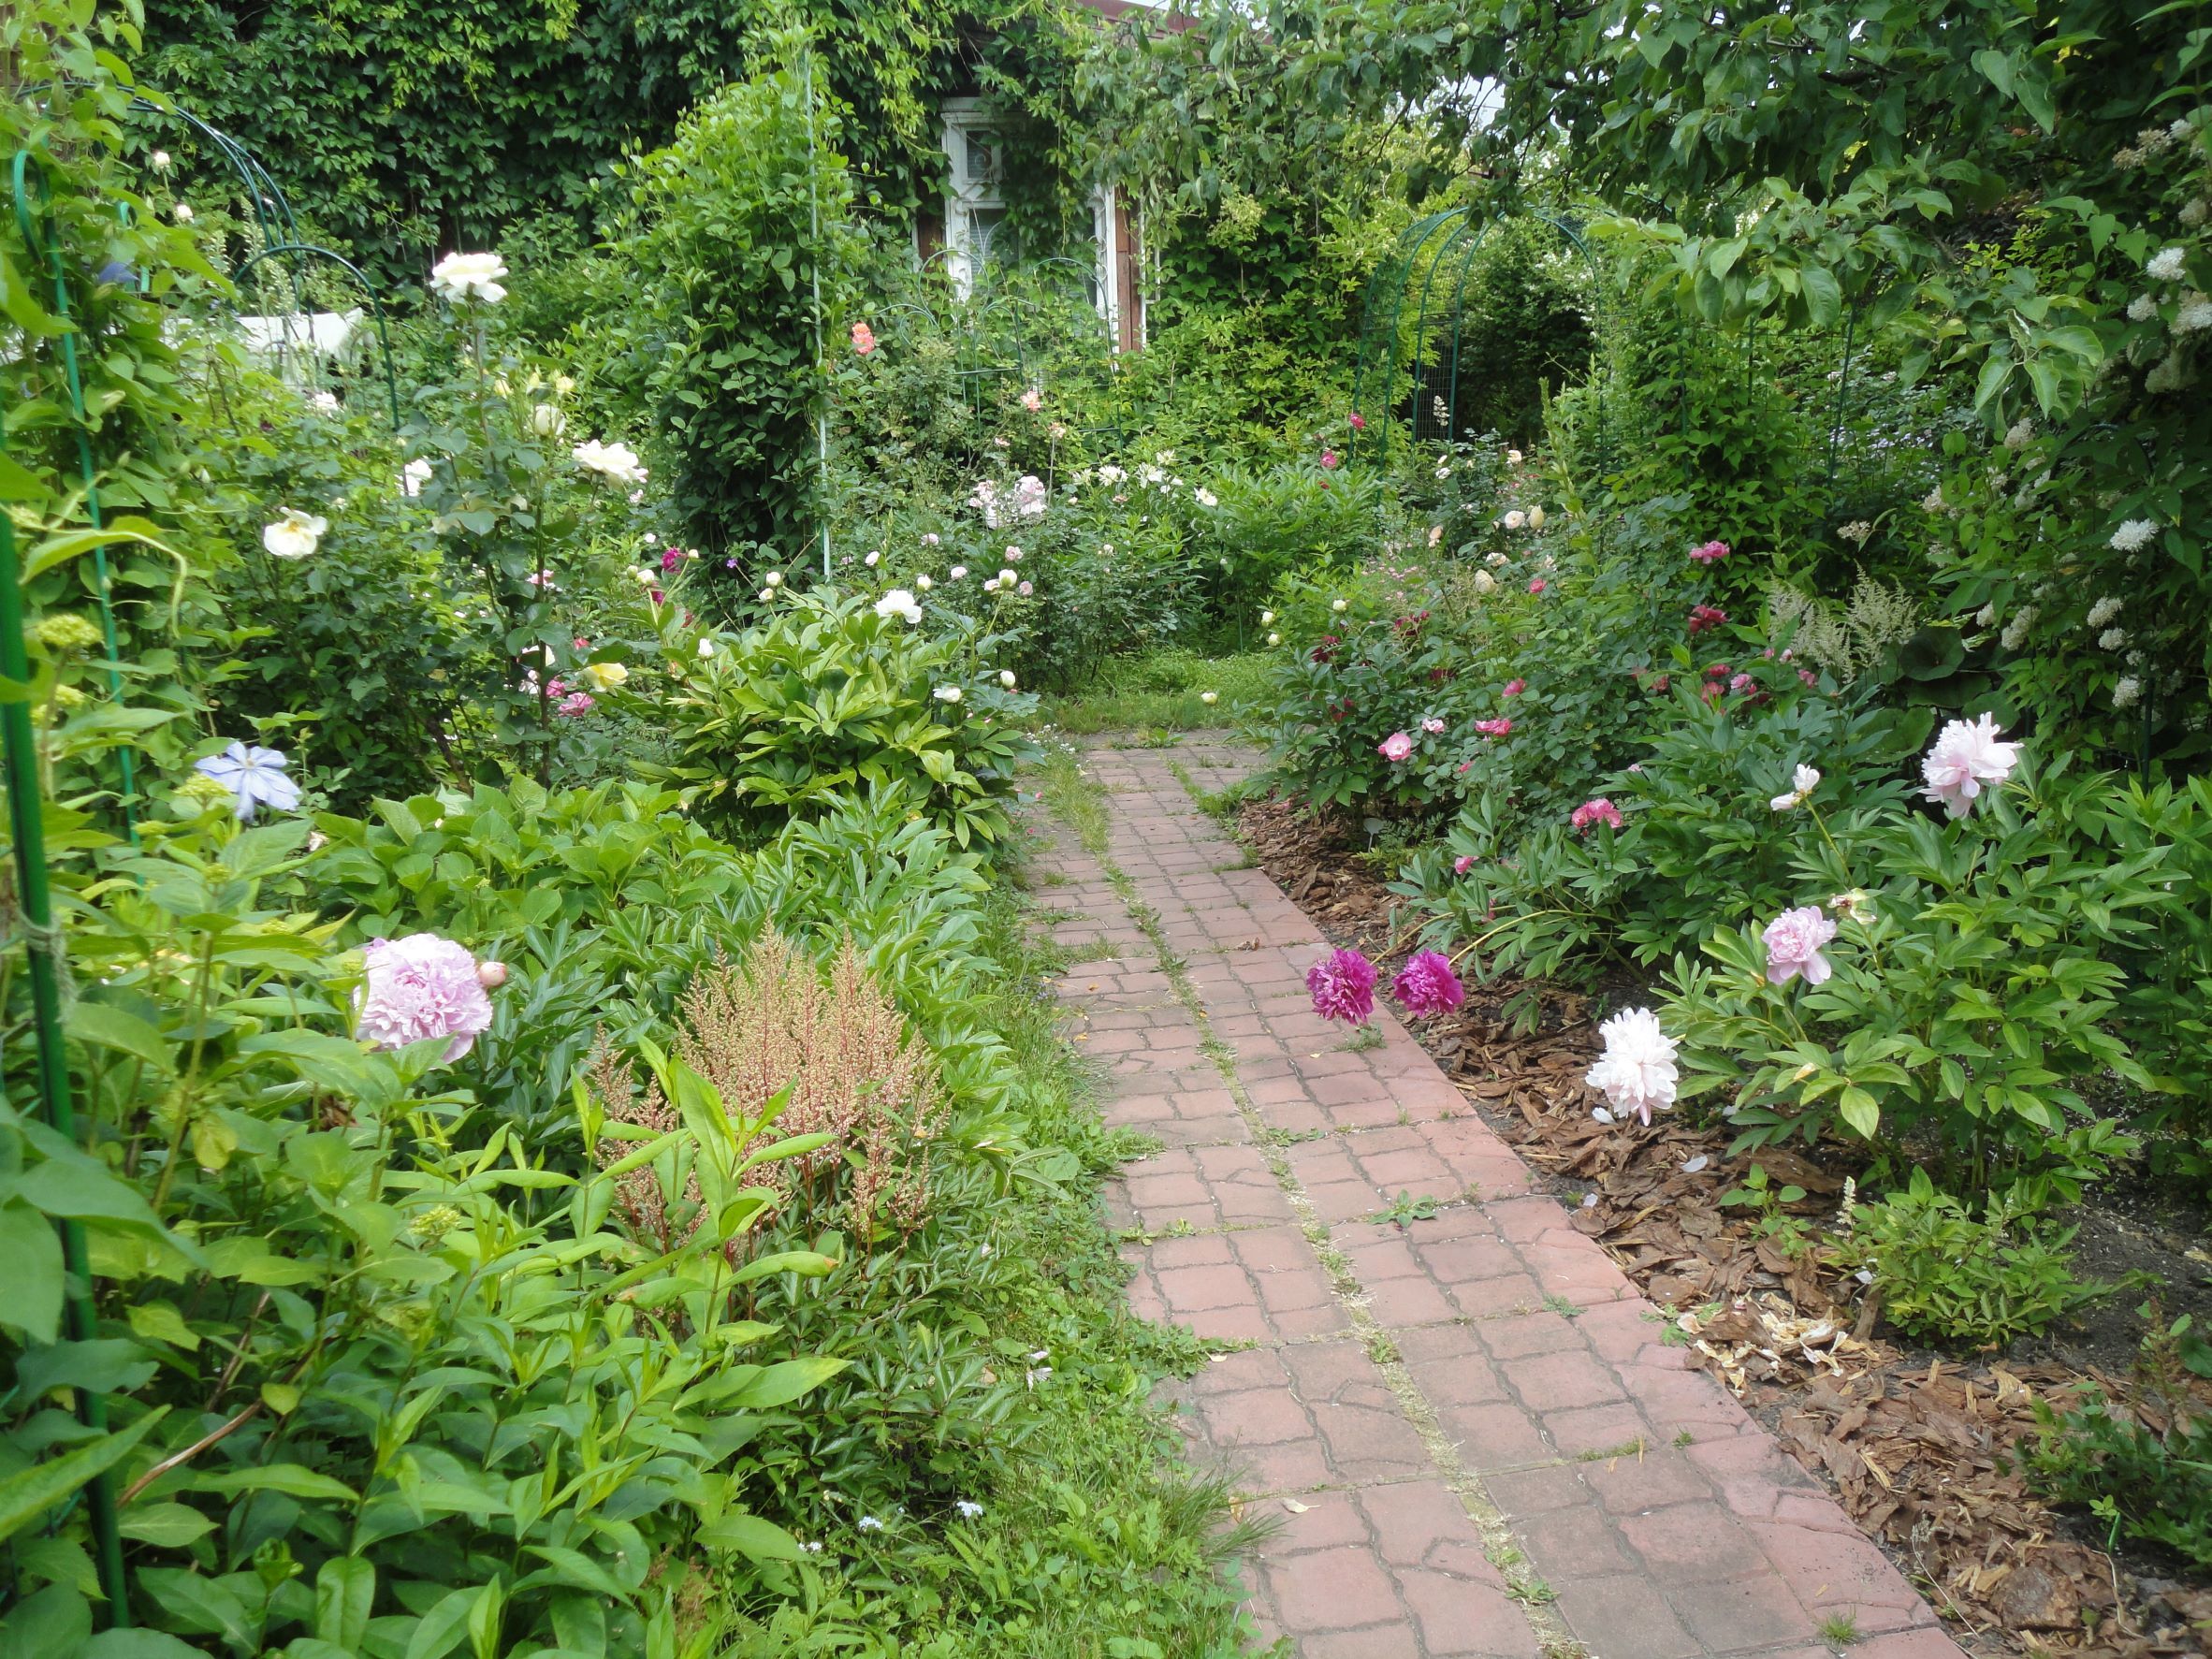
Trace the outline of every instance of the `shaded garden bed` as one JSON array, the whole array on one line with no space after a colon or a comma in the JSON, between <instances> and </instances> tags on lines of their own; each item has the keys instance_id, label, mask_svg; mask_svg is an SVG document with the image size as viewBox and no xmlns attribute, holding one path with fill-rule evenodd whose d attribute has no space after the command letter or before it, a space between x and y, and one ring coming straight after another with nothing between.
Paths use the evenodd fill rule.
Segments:
<instances>
[{"instance_id":1,"label":"shaded garden bed","mask_svg":"<svg viewBox=\"0 0 2212 1659\"><path fill-rule=\"evenodd\" d=\"M1648 1127L1595 1121L1582 1077L1597 1049L1595 1022L1617 999L1540 983L1472 984L1463 1010L1411 1027L1485 1120L1515 1146L1652 1302L1674 1312L1679 1334L1918 1584L1969 1651L1996 1654L2074 1653L2121 1659L2212 1652L2212 1579L2173 1553L2123 1540L2108 1552L2108 1521L2052 1508L2014 1470L2016 1448L2036 1439L2035 1400L2059 1401L2087 1382L2145 1412L2159 1409L2131 1372L2146 1330L2140 1290L2123 1290L2085 1311L2075 1325L1991 1354L1946 1353L1899 1340L1883 1326L1878 1298L1814 1251L1784 1248L1790 1222L1816 1230L1831 1226L1845 1199L1848 1161L1770 1150L1757 1155L1773 1186L1797 1186L1806 1196L1787 1205L1722 1201L1743 1186L1752 1160L1724 1158L1732 1130L1673 1113ZM1359 849L1360 834L1345 819L1309 814L1295 801L1261 798L1240 807L1237 831L1270 876L1339 944L1359 947L1389 970L1410 946L1412 924ZM2150 1187L2108 1188L2069 1216L2083 1275L2111 1281L2140 1273L2157 1284L2161 1316L2212 1319L2205 1215Z\"/></svg>"}]
</instances>

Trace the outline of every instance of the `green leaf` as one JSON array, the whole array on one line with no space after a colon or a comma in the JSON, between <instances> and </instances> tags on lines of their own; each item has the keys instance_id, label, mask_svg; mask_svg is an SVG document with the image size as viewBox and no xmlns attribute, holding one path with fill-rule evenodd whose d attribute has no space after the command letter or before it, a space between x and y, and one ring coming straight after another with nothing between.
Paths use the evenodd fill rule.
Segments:
<instances>
[{"instance_id":1,"label":"green leaf","mask_svg":"<svg viewBox=\"0 0 2212 1659\"><path fill-rule=\"evenodd\" d=\"M375 1593L376 1574L373 1564L359 1556L341 1556L326 1561L317 1575L315 1590L315 1630L319 1638L343 1649L358 1648L366 1633Z\"/></svg>"},{"instance_id":2,"label":"green leaf","mask_svg":"<svg viewBox=\"0 0 2212 1659\"><path fill-rule=\"evenodd\" d=\"M207 1659L203 1652L167 1633L138 1628L108 1630L95 1635L81 1652L80 1659Z\"/></svg>"},{"instance_id":3,"label":"green leaf","mask_svg":"<svg viewBox=\"0 0 2212 1659\"><path fill-rule=\"evenodd\" d=\"M0 1260L7 1263L8 1295L0 1303L0 1324L18 1332L33 1342L49 1346L56 1341L65 1297L65 1269L56 1229L50 1219L27 1204L12 1199L0 1206Z\"/></svg>"},{"instance_id":4,"label":"green leaf","mask_svg":"<svg viewBox=\"0 0 2212 1659\"><path fill-rule=\"evenodd\" d=\"M793 1401L849 1368L849 1361L817 1356L769 1365L739 1389L717 1402L724 1410L764 1409Z\"/></svg>"},{"instance_id":5,"label":"green leaf","mask_svg":"<svg viewBox=\"0 0 2212 1659\"><path fill-rule=\"evenodd\" d=\"M2014 69L2012 61L2003 51L1986 48L1973 52L1971 59L1972 65L2000 93L2008 97L2015 96Z\"/></svg>"},{"instance_id":6,"label":"green leaf","mask_svg":"<svg viewBox=\"0 0 2212 1659\"><path fill-rule=\"evenodd\" d=\"M124 1536L165 1549L181 1550L214 1529L216 1522L185 1504L172 1503L134 1504L123 1511L118 1527Z\"/></svg>"},{"instance_id":7,"label":"green leaf","mask_svg":"<svg viewBox=\"0 0 2212 1659\"><path fill-rule=\"evenodd\" d=\"M190 1490L227 1494L249 1491L270 1491L303 1499L326 1499L347 1503L357 1502L357 1495L348 1487L332 1477L296 1463L279 1463L196 1475L190 1482Z\"/></svg>"},{"instance_id":8,"label":"green leaf","mask_svg":"<svg viewBox=\"0 0 2212 1659\"><path fill-rule=\"evenodd\" d=\"M760 1517L749 1514L729 1515L700 1529L698 1540L710 1548L732 1550L754 1560L799 1560L804 1554L796 1539L784 1529Z\"/></svg>"},{"instance_id":9,"label":"green leaf","mask_svg":"<svg viewBox=\"0 0 2212 1659\"><path fill-rule=\"evenodd\" d=\"M179 1568L143 1567L137 1573L138 1586L160 1609L165 1621L181 1625L187 1633L219 1636L236 1647L249 1652L256 1646L255 1623L241 1598L226 1585L195 1571Z\"/></svg>"},{"instance_id":10,"label":"green leaf","mask_svg":"<svg viewBox=\"0 0 2212 1659\"><path fill-rule=\"evenodd\" d=\"M75 1448L59 1457L33 1464L0 1482L0 1539L5 1539L119 1463L167 1415L167 1407L158 1407L125 1430Z\"/></svg>"},{"instance_id":11,"label":"green leaf","mask_svg":"<svg viewBox=\"0 0 2212 1659\"><path fill-rule=\"evenodd\" d=\"M442 1659L466 1634L471 1611L487 1588L472 1586L451 1592L422 1616L409 1640L403 1659Z\"/></svg>"},{"instance_id":12,"label":"green leaf","mask_svg":"<svg viewBox=\"0 0 2212 1659\"><path fill-rule=\"evenodd\" d=\"M180 1312L166 1301L130 1306L127 1312L128 1322L135 1334L147 1339L170 1343L188 1351L196 1351L202 1339L190 1330Z\"/></svg>"},{"instance_id":13,"label":"green leaf","mask_svg":"<svg viewBox=\"0 0 2212 1659\"><path fill-rule=\"evenodd\" d=\"M152 1024L118 1007L80 999L70 1006L65 1024L68 1035L85 1045L123 1053L153 1067L156 1076L167 1078L173 1071L172 1046Z\"/></svg>"}]
</instances>

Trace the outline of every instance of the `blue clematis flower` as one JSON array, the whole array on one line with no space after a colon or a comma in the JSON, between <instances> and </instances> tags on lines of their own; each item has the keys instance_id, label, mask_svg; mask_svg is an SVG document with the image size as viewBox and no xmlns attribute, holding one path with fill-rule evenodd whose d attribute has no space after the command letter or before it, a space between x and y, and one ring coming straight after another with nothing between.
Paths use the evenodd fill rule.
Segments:
<instances>
[{"instance_id":1,"label":"blue clematis flower","mask_svg":"<svg viewBox=\"0 0 2212 1659\"><path fill-rule=\"evenodd\" d=\"M286 756L281 751L233 741L222 753L196 761L196 769L231 793L239 820L251 820L258 807L267 806L283 812L298 807L300 787L285 774Z\"/></svg>"}]
</instances>

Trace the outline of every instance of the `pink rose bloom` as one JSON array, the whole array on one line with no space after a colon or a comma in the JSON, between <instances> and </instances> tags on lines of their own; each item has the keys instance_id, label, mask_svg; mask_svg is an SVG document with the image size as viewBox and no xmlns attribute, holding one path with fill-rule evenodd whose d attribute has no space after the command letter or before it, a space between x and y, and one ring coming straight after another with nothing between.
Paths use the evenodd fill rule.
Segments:
<instances>
[{"instance_id":1,"label":"pink rose bloom","mask_svg":"<svg viewBox=\"0 0 2212 1659\"><path fill-rule=\"evenodd\" d=\"M851 340L856 353L863 356L870 355L876 349L877 342L868 326L863 322L856 322L851 327Z\"/></svg>"},{"instance_id":2,"label":"pink rose bloom","mask_svg":"<svg viewBox=\"0 0 2212 1659\"><path fill-rule=\"evenodd\" d=\"M557 716L572 718L583 715L595 706L595 700L588 693L579 691L569 694L559 702L553 711Z\"/></svg>"},{"instance_id":3,"label":"pink rose bloom","mask_svg":"<svg viewBox=\"0 0 2212 1659\"><path fill-rule=\"evenodd\" d=\"M1763 936L1768 953L1767 979L1777 986L1801 975L1809 985L1817 985L1829 979L1832 969L1820 952L1836 936L1839 926L1815 905L1785 910L1765 928Z\"/></svg>"},{"instance_id":4,"label":"pink rose bloom","mask_svg":"<svg viewBox=\"0 0 2212 1659\"><path fill-rule=\"evenodd\" d=\"M1359 951L1339 948L1310 968L1307 982L1315 1012L1324 1018L1361 1025L1371 1018L1374 1011L1373 994L1377 976L1375 967Z\"/></svg>"},{"instance_id":5,"label":"pink rose bloom","mask_svg":"<svg viewBox=\"0 0 2212 1659\"><path fill-rule=\"evenodd\" d=\"M1455 770L1455 774L1463 774L1472 766L1474 759L1470 758L1461 764Z\"/></svg>"},{"instance_id":6,"label":"pink rose bloom","mask_svg":"<svg viewBox=\"0 0 2212 1659\"><path fill-rule=\"evenodd\" d=\"M450 1039L442 1059L448 1064L467 1055L476 1037L488 1027L494 1015L476 960L464 946L426 931L396 940L373 939L364 949L365 982L357 996L357 1036L379 1048L390 1050L430 1039Z\"/></svg>"},{"instance_id":7,"label":"pink rose bloom","mask_svg":"<svg viewBox=\"0 0 2212 1659\"><path fill-rule=\"evenodd\" d=\"M1548 584L1544 578L1539 577L1531 579L1528 585L1528 591L1533 594L1540 594L1547 590Z\"/></svg>"},{"instance_id":8,"label":"pink rose bloom","mask_svg":"<svg viewBox=\"0 0 2212 1659\"><path fill-rule=\"evenodd\" d=\"M1623 819L1616 807L1607 798L1599 797L1591 800L1574 809L1570 816L1571 826L1578 832L1584 832L1593 823L1603 822L1617 830L1623 826Z\"/></svg>"},{"instance_id":9,"label":"pink rose bloom","mask_svg":"<svg viewBox=\"0 0 2212 1659\"><path fill-rule=\"evenodd\" d=\"M1339 458L1333 451L1325 450L1320 457L1319 465L1326 470L1332 470L1339 465Z\"/></svg>"},{"instance_id":10,"label":"pink rose bloom","mask_svg":"<svg viewBox=\"0 0 2212 1659\"><path fill-rule=\"evenodd\" d=\"M1731 551L1729 545L1718 540L1711 540L1691 550L1689 557L1694 560L1709 564L1728 557Z\"/></svg>"},{"instance_id":11,"label":"pink rose bloom","mask_svg":"<svg viewBox=\"0 0 2212 1659\"><path fill-rule=\"evenodd\" d=\"M1400 731L1393 733L1377 746L1377 752L1391 763L1402 763L1409 757L1413 749L1413 741L1408 734Z\"/></svg>"},{"instance_id":12,"label":"pink rose bloom","mask_svg":"<svg viewBox=\"0 0 2212 1659\"><path fill-rule=\"evenodd\" d=\"M1447 1012L1463 1005L1465 994L1447 957L1430 949L1416 952L1393 980L1392 992L1410 1015L1419 1016Z\"/></svg>"},{"instance_id":13,"label":"pink rose bloom","mask_svg":"<svg viewBox=\"0 0 2212 1659\"><path fill-rule=\"evenodd\" d=\"M1460 855L1454 862L1452 867L1455 875L1464 875L1471 869L1477 861L1474 855Z\"/></svg>"},{"instance_id":14,"label":"pink rose bloom","mask_svg":"<svg viewBox=\"0 0 2212 1659\"><path fill-rule=\"evenodd\" d=\"M1441 718L1432 718L1421 720L1421 728L1424 733L1432 735L1441 734L1445 729L1446 722Z\"/></svg>"},{"instance_id":15,"label":"pink rose bloom","mask_svg":"<svg viewBox=\"0 0 2212 1659\"><path fill-rule=\"evenodd\" d=\"M1500 718L1474 722L1474 730L1486 737L1496 737L1508 735L1513 729L1513 723L1509 718Z\"/></svg>"},{"instance_id":16,"label":"pink rose bloom","mask_svg":"<svg viewBox=\"0 0 2212 1659\"><path fill-rule=\"evenodd\" d=\"M1729 689L1733 693L1741 694L1753 690L1756 683L1748 672L1739 672L1729 680Z\"/></svg>"},{"instance_id":17,"label":"pink rose bloom","mask_svg":"<svg viewBox=\"0 0 2212 1659\"><path fill-rule=\"evenodd\" d=\"M1951 720L1924 759L1925 799L1943 804L1948 816L1955 820L1967 815L1986 785L2001 785L2018 763L2019 743L1999 741L1999 729L1992 715L1984 712L1975 721Z\"/></svg>"},{"instance_id":18,"label":"pink rose bloom","mask_svg":"<svg viewBox=\"0 0 2212 1659\"><path fill-rule=\"evenodd\" d=\"M1507 697L1520 695L1525 691L1526 683L1524 679L1517 677L1511 680L1504 687L1501 694Z\"/></svg>"}]
</instances>

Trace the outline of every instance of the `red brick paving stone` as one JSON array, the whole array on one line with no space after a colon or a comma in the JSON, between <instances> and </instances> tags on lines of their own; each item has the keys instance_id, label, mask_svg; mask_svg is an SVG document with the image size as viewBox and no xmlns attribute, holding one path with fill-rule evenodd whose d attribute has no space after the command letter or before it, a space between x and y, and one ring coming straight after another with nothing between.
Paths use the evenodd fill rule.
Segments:
<instances>
[{"instance_id":1,"label":"red brick paving stone","mask_svg":"<svg viewBox=\"0 0 2212 1659\"><path fill-rule=\"evenodd\" d=\"M1759 1545L1743 1530L1743 1526L1716 1504L1709 1501L1676 1505L1623 1518L1618 1523L1621 1534L1655 1580L1679 1594L1682 1587L1747 1577L1770 1571ZM1786 1629L1776 1632L1776 1640L1794 1633Z\"/></svg>"},{"instance_id":2,"label":"red brick paving stone","mask_svg":"<svg viewBox=\"0 0 2212 1659\"><path fill-rule=\"evenodd\" d=\"M1692 1633L1717 1654L1769 1652L1776 1643L1787 1639L1809 1639L1818 1635L1817 1622L1805 1611L1780 1575L1766 1569L1742 1578L1699 1585L1694 1593L1673 1594L1674 1609Z\"/></svg>"},{"instance_id":3,"label":"red brick paving stone","mask_svg":"<svg viewBox=\"0 0 2212 1659\"><path fill-rule=\"evenodd\" d=\"M1933 1623L1933 1614L1882 1551L1861 1535L1849 1535L1768 1522L1743 1521L1744 1532L1760 1545L1799 1599L1816 1616L1848 1612L1864 1631L1882 1632Z\"/></svg>"},{"instance_id":4,"label":"red brick paving stone","mask_svg":"<svg viewBox=\"0 0 2212 1659\"><path fill-rule=\"evenodd\" d=\"M1702 1659L1706 1648L1683 1627L1656 1586L1640 1575L1628 1573L1554 1585L1558 1608L1572 1633L1588 1648L1592 1659Z\"/></svg>"},{"instance_id":5,"label":"red brick paving stone","mask_svg":"<svg viewBox=\"0 0 2212 1659\"><path fill-rule=\"evenodd\" d=\"M1917 1630L1878 1636L1851 1647L1848 1651L1851 1659L1964 1659L1962 1649L1946 1634L1938 1628L1922 1628Z\"/></svg>"},{"instance_id":6,"label":"red brick paving stone","mask_svg":"<svg viewBox=\"0 0 2212 1659\"><path fill-rule=\"evenodd\" d=\"M1103 1119L1111 1127L1128 1127L1156 1137L1168 1146L1191 1146L1249 1140L1249 1128L1229 1090L1218 1088L1150 1093L1131 1092L1118 1095L1104 1107Z\"/></svg>"},{"instance_id":7,"label":"red brick paving stone","mask_svg":"<svg viewBox=\"0 0 2212 1659\"><path fill-rule=\"evenodd\" d=\"M1529 1410L1550 1414L1625 1402L1625 1395L1612 1371L1578 1341L1572 1348L1496 1361L1498 1371Z\"/></svg>"},{"instance_id":8,"label":"red brick paving stone","mask_svg":"<svg viewBox=\"0 0 2212 1659\"><path fill-rule=\"evenodd\" d=\"M1462 1316L1478 1319L1513 1311L1531 1312L1543 1306L1544 1290L1516 1250L1500 1236L1487 1204L1447 1210L1432 1219L1413 1222L1405 1232L1416 1257Z\"/></svg>"},{"instance_id":9,"label":"red brick paving stone","mask_svg":"<svg viewBox=\"0 0 2212 1659\"><path fill-rule=\"evenodd\" d=\"M1513 1523L1513 1531L1539 1576L1555 1587L1564 1583L1635 1570L1638 1564L1606 1517L1592 1506L1580 1504L1521 1519Z\"/></svg>"},{"instance_id":10,"label":"red brick paving stone","mask_svg":"<svg viewBox=\"0 0 2212 1659\"><path fill-rule=\"evenodd\" d=\"M1337 1333L1348 1328L1348 1319L1333 1297L1330 1284L1295 1228L1165 1238L1124 1251L1147 1282L1148 1304L1208 1340L1273 1343Z\"/></svg>"},{"instance_id":11,"label":"red brick paving stone","mask_svg":"<svg viewBox=\"0 0 2212 1659\"><path fill-rule=\"evenodd\" d=\"M1147 1232L1161 1233L1180 1223L1201 1230L1244 1226L1272 1226L1292 1220L1291 1207L1258 1148L1248 1145L1223 1145L1163 1150L1126 1166L1118 1186L1135 1226Z\"/></svg>"},{"instance_id":12,"label":"red brick paving stone","mask_svg":"<svg viewBox=\"0 0 2212 1659\"><path fill-rule=\"evenodd\" d=\"M1463 1463L1476 1474L1549 1460L1553 1454L1533 1419L1515 1403L1469 1327L1454 1325L1420 1328L1397 1333L1394 1338L1412 1381L1431 1405L1447 1438L1453 1443Z\"/></svg>"},{"instance_id":13,"label":"red brick paving stone","mask_svg":"<svg viewBox=\"0 0 2212 1659\"><path fill-rule=\"evenodd\" d=\"M1332 1240L1362 1289L1368 1313L1385 1329L1446 1322L1457 1317L1457 1310L1416 1256L1407 1236L1393 1223L1346 1225L1334 1230Z\"/></svg>"},{"instance_id":14,"label":"red brick paving stone","mask_svg":"<svg viewBox=\"0 0 2212 1659\"><path fill-rule=\"evenodd\" d=\"M1245 1490L1262 1494L1311 1492L1318 1488L1397 1480L1428 1472L1429 1463L1419 1437L1400 1413L1378 1371L1356 1342L1325 1342L1248 1350L1217 1358L1192 1378L1168 1391L1183 1403L1184 1421L1192 1437L1237 1475Z\"/></svg>"}]
</instances>

